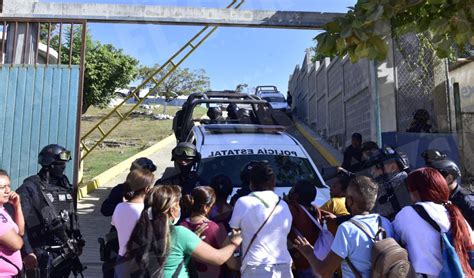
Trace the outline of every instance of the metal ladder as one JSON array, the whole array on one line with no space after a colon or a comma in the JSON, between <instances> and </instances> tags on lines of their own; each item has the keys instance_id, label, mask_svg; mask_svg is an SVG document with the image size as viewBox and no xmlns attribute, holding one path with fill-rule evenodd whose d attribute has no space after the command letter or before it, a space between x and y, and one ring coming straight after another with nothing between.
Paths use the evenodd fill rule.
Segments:
<instances>
[{"instance_id":1,"label":"metal ladder","mask_svg":"<svg viewBox=\"0 0 474 278\"><path fill-rule=\"evenodd\" d=\"M127 97L85 134L81 137L80 142L83 149L81 161L85 159L94 149L104 141L106 137L120 125L135 109L141 105L150 94L154 92L156 88L182 64L207 38L214 33L219 26L213 26L207 25L202 29L162 65L157 69L146 79L130 93ZM138 102L130 109L122 114L119 110L126 102L133 98ZM115 115L117 115L119 120L111 127L106 130L101 126L104 122ZM85 141L96 131L100 132L100 139L88 146ZM152 84L156 85L141 99L138 95L139 91L146 86ZM246 0L241 0L236 6L237 0L233 0L225 9L239 9ZM154 78L165 69L166 72L160 79ZM182 58L177 58L179 56Z\"/></svg>"}]
</instances>

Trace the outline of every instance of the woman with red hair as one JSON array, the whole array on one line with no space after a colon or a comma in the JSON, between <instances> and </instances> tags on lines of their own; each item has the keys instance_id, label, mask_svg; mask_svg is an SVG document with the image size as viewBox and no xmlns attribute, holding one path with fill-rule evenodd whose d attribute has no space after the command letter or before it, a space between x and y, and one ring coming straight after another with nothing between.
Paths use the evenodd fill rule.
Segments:
<instances>
[{"instance_id":1,"label":"woman with red hair","mask_svg":"<svg viewBox=\"0 0 474 278\"><path fill-rule=\"evenodd\" d=\"M432 168L420 168L409 174L407 180L408 189L412 200L416 205L420 205L436 223L444 233L450 231L454 248L459 257L463 270L467 277L474 277L474 273L470 266L467 251L472 249L474 236L473 232L457 207L449 202L449 189L445 179L438 171ZM408 250L409 258L416 273L421 277L438 277L442 269L442 259L440 237L440 233L437 231L415 211L414 207L408 206L402 209L396 216L392 224L395 232L399 236L402 243Z\"/></svg>"}]
</instances>

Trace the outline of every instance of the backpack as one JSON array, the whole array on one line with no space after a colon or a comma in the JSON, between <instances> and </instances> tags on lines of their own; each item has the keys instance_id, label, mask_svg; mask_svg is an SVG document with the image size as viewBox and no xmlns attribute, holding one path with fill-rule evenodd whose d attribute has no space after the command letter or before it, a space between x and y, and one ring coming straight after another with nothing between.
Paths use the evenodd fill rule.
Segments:
<instances>
[{"instance_id":1,"label":"backpack","mask_svg":"<svg viewBox=\"0 0 474 278\"><path fill-rule=\"evenodd\" d=\"M354 219L348 220L361 230L374 242L371 253L372 257L371 270L371 277L398 277L402 278L408 276L410 271L410 264L407 251L403 248L392 238L387 238L385 230L381 227L381 219L379 216L378 220L379 228L374 237L371 233L361 222ZM362 278L362 276L352 263L349 258L346 258L348 264L356 278Z\"/></svg>"},{"instance_id":2,"label":"backpack","mask_svg":"<svg viewBox=\"0 0 474 278\"><path fill-rule=\"evenodd\" d=\"M423 206L419 205L413 205L412 208L416 211L419 216L433 227L440 235L441 250L442 260L442 269L439 275L439 278L460 278L465 277L459 257L456 252L454 247L451 242L452 238L450 231L447 233L441 232L441 228L439 226L429 215L426 211Z\"/></svg>"}]
</instances>

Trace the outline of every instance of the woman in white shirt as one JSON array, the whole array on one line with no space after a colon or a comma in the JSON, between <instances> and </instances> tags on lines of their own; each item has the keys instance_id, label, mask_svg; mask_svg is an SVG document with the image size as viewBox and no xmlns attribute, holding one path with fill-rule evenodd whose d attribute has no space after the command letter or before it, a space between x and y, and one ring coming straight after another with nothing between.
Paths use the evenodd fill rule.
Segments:
<instances>
[{"instance_id":1,"label":"woman in white shirt","mask_svg":"<svg viewBox=\"0 0 474 278\"><path fill-rule=\"evenodd\" d=\"M416 170L409 174L407 181L408 188L412 201L423 208L427 212L429 216L440 228L442 232L446 232L450 231L452 235L452 242L461 262L463 269L467 277L473 277L474 274L469 264L469 258L467 252L472 246L474 237L473 232L462 215L459 209L448 201L449 195L448 185L442 175L436 170L432 168L422 168ZM416 273L421 277L438 277L442 269L442 260L440 238L440 233L436 230L416 212L412 206L406 206L397 214L392 224L395 232L399 236L402 243L408 250L409 258Z\"/></svg>"},{"instance_id":2,"label":"woman in white shirt","mask_svg":"<svg viewBox=\"0 0 474 278\"><path fill-rule=\"evenodd\" d=\"M126 248L128 242L135 225L139 218L144 208L144 200L147 192L153 187L154 181L154 177L153 173L145 169L135 169L128 174L125 184L125 195L124 197L126 201L118 204L114 211L112 218L112 224L117 230L119 245L119 255L115 269L116 277L124 277L123 270L124 265L122 262L127 251Z\"/></svg>"}]
</instances>

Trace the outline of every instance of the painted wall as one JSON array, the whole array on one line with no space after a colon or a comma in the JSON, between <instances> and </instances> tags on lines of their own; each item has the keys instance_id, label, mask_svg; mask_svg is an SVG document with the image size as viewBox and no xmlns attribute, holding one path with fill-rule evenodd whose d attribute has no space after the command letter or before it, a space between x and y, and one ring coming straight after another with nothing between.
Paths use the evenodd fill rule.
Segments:
<instances>
[{"instance_id":1,"label":"painted wall","mask_svg":"<svg viewBox=\"0 0 474 278\"><path fill-rule=\"evenodd\" d=\"M38 172L40 167L37 163L37 157L40 150L48 144L56 143L64 146L74 154L76 147L78 97L80 72L78 66L52 65L3 65L0 69L0 168L7 170L10 174L13 188L17 188L25 178ZM67 164L66 173L72 183L74 171L72 160Z\"/></svg>"}]
</instances>

